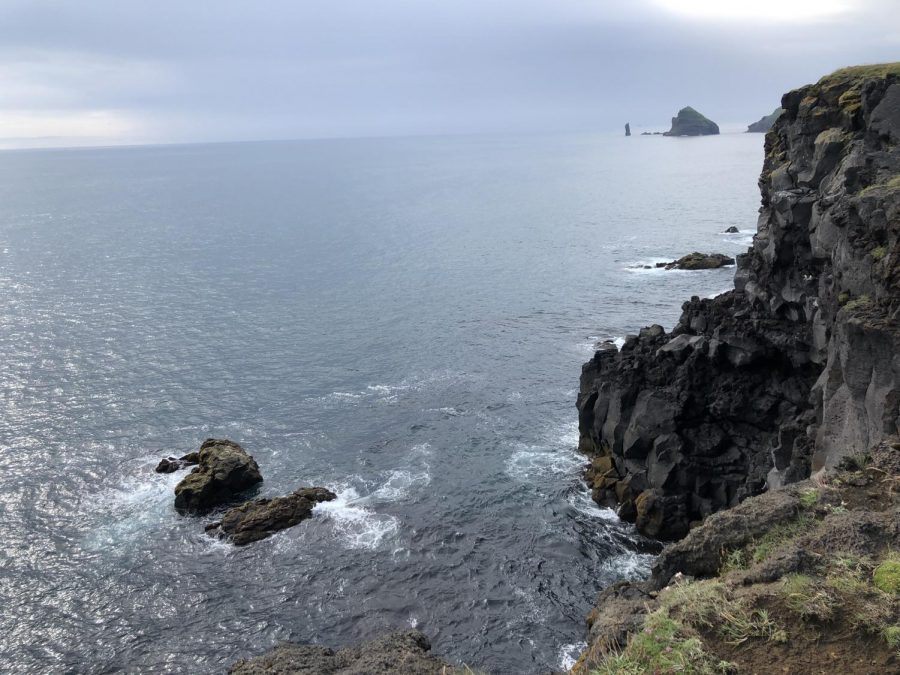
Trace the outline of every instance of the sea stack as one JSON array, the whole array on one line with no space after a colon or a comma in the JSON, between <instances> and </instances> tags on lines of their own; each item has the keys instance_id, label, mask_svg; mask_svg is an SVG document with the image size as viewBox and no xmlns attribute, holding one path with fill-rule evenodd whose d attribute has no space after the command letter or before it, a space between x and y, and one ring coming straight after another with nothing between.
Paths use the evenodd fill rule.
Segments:
<instances>
[{"instance_id":1,"label":"sea stack","mask_svg":"<svg viewBox=\"0 0 900 675\"><path fill-rule=\"evenodd\" d=\"M691 107L690 106L680 109L676 117L672 118L672 124L671 129L663 134L666 136L690 136L717 135L720 133L718 125Z\"/></svg>"},{"instance_id":2,"label":"sea stack","mask_svg":"<svg viewBox=\"0 0 900 675\"><path fill-rule=\"evenodd\" d=\"M626 137L631 136L630 124L626 122L625 127L625 135Z\"/></svg>"}]
</instances>

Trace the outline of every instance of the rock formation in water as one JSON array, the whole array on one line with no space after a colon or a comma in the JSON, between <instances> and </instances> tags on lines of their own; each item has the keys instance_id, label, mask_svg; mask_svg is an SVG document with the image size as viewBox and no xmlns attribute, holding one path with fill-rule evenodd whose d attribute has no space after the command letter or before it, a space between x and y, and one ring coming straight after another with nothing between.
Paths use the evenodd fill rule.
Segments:
<instances>
[{"instance_id":1,"label":"rock formation in water","mask_svg":"<svg viewBox=\"0 0 900 675\"><path fill-rule=\"evenodd\" d=\"M722 233L731 234L736 234L740 232L739 228L735 226L730 226Z\"/></svg>"},{"instance_id":2,"label":"rock formation in water","mask_svg":"<svg viewBox=\"0 0 900 675\"><path fill-rule=\"evenodd\" d=\"M691 136L716 135L720 134L718 125L707 118L689 106L680 110L676 117L672 118L671 130L662 134L666 136Z\"/></svg>"},{"instance_id":3,"label":"rock formation in water","mask_svg":"<svg viewBox=\"0 0 900 675\"><path fill-rule=\"evenodd\" d=\"M625 127L625 136L627 137L631 136L630 124L626 122Z\"/></svg>"},{"instance_id":4,"label":"rock formation in water","mask_svg":"<svg viewBox=\"0 0 900 675\"><path fill-rule=\"evenodd\" d=\"M263 480L256 461L239 445L229 440L219 439L208 439L201 445L198 456L198 464L175 488L175 507L181 511L203 511L235 499L239 494Z\"/></svg>"},{"instance_id":5,"label":"rock formation in water","mask_svg":"<svg viewBox=\"0 0 900 675\"><path fill-rule=\"evenodd\" d=\"M749 125L748 126L746 133L765 133L769 131L777 119L784 111L784 109L779 107L769 115L763 117L758 121Z\"/></svg>"},{"instance_id":6,"label":"rock formation in water","mask_svg":"<svg viewBox=\"0 0 900 675\"><path fill-rule=\"evenodd\" d=\"M585 475L599 504L619 504L620 514L650 536L673 539L684 536L693 524L766 488L803 479L812 471L835 466L845 456L863 453L885 436L897 433L900 422L900 120L900 64L845 69L782 97L783 112L766 138L764 167L759 182L762 198L757 234L750 252L738 257L734 290L712 299L691 298L671 334L654 327L628 338L620 351L602 349L583 368L578 404L581 449L594 458Z\"/></svg>"},{"instance_id":7,"label":"rock formation in water","mask_svg":"<svg viewBox=\"0 0 900 675\"><path fill-rule=\"evenodd\" d=\"M177 459L171 456L161 459L155 468L155 472L160 473L172 473L188 466L196 466L199 462L199 452L190 452Z\"/></svg>"},{"instance_id":8,"label":"rock formation in water","mask_svg":"<svg viewBox=\"0 0 900 675\"><path fill-rule=\"evenodd\" d=\"M282 644L261 656L236 662L228 672L234 675L391 675L401 673L408 675L447 675L458 671L445 662L429 654L430 644L426 636L416 630L389 634L376 639L336 651L319 645Z\"/></svg>"},{"instance_id":9,"label":"rock formation in water","mask_svg":"<svg viewBox=\"0 0 900 675\"><path fill-rule=\"evenodd\" d=\"M225 539L238 546L242 546L271 536L282 530L292 527L311 516L314 506L320 502L334 500L337 496L329 490L319 487L298 489L290 495L268 499L258 499L246 502L227 511L220 521L211 524L206 527L207 534Z\"/></svg>"},{"instance_id":10,"label":"rock formation in water","mask_svg":"<svg viewBox=\"0 0 900 675\"><path fill-rule=\"evenodd\" d=\"M728 265L735 265L735 259L723 254L717 253L707 254L698 252L694 252L678 259L670 262L655 263L657 268L688 270L695 270L714 269Z\"/></svg>"}]
</instances>

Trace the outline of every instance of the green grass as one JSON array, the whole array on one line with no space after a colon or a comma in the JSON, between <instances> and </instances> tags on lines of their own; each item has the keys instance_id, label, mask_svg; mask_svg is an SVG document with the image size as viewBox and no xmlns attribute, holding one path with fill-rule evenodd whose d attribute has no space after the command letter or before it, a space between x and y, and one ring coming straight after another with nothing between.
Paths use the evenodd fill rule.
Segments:
<instances>
[{"instance_id":1,"label":"green grass","mask_svg":"<svg viewBox=\"0 0 900 675\"><path fill-rule=\"evenodd\" d=\"M687 633L681 623L673 619L662 609L647 615L643 630L631 635L624 650L607 655L598 668L592 671L592 675L642 675L646 673L694 673L698 675L712 675L729 672L732 665L721 661L706 652L700 639Z\"/></svg>"},{"instance_id":2,"label":"green grass","mask_svg":"<svg viewBox=\"0 0 900 675\"><path fill-rule=\"evenodd\" d=\"M839 69L819 80L819 84L826 84L839 81L855 79L861 79L882 78L892 75L896 75L900 76L900 62L887 63L855 66Z\"/></svg>"},{"instance_id":3,"label":"green grass","mask_svg":"<svg viewBox=\"0 0 900 675\"><path fill-rule=\"evenodd\" d=\"M808 509L813 507L819 502L819 493L817 489L813 488L809 488L802 491L799 498L801 506Z\"/></svg>"},{"instance_id":4,"label":"green grass","mask_svg":"<svg viewBox=\"0 0 900 675\"><path fill-rule=\"evenodd\" d=\"M816 520L811 514L800 514L795 520L776 526L761 537L752 542L749 550L751 559L757 563L764 561L780 546L808 531Z\"/></svg>"},{"instance_id":5,"label":"green grass","mask_svg":"<svg viewBox=\"0 0 900 675\"><path fill-rule=\"evenodd\" d=\"M836 599L824 588L810 577L802 574L793 574L784 578L781 591L785 601L786 606L803 620L829 621L833 618L836 604Z\"/></svg>"},{"instance_id":6,"label":"green grass","mask_svg":"<svg viewBox=\"0 0 900 675\"><path fill-rule=\"evenodd\" d=\"M887 645L893 648L900 648L900 625L889 625L891 626L886 626L881 630L880 635Z\"/></svg>"}]
</instances>

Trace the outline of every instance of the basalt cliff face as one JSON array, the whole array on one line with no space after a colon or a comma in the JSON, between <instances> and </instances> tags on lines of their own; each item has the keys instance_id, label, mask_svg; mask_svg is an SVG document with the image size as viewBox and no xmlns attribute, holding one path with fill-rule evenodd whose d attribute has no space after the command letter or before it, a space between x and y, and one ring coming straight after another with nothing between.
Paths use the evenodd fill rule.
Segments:
<instances>
[{"instance_id":1,"label":"basalt cliff face","mask_svg":"<svg viewBox=\"0 0 900 675\"><path fill-rule=\"evenodd\" d=\"M620 514L652 537L682 538L696 522L765 489L800 480L847 457L864 452L884 438L898 432L900 416L900 64L846 69L783 96L782 113L766 137L764 166L759 182L763 202L752 249L738 258L734 290L712 299L693 298L685 303L680 321L669 334L656 325L628 338L621 350L600 350L583 368L578 404L581 449L593 458L586 475L596 502L619 506Z\"/></svg>"}]
</instances>

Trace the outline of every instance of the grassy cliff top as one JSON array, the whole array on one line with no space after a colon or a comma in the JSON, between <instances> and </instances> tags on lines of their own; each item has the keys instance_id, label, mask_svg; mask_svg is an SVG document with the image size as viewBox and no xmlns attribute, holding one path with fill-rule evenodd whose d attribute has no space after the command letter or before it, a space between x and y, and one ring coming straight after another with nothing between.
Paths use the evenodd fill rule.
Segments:
<instances>
[{"instance_id":1,"label":"grassy cliff top","mask_svg":"<svg viewBox=\"0 0 900 675\"><path fill-rule=\"evenodd\" d=\"M820 85L828 84L856 79L861 79L884 78L891 75L895 75L900 76L900 62L888 63L848 67L837 70L830 74L825 76L818 81Z\"/></svg>"}]
</instances>

